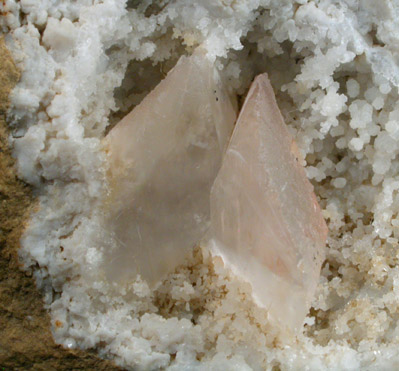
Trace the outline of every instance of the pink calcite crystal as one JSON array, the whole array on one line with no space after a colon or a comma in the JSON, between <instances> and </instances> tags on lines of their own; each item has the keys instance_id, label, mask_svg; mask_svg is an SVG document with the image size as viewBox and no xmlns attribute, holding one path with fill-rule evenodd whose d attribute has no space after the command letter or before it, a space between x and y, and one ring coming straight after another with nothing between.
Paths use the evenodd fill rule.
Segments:
<instances>
[{"instance_id":1,"label":"pink calcite crystal","mask_svg":"<svg viewBox=\"0 0 399 371\"><path fill-rule=\"evenodd\" d=\"M102 242L105 247L105 272L111 280L132 280L139 274L152 286L183 262L191 248L200 240L209 227L210 217L210 190L221 164L223 155L232 132L236 116L236 109L224 87L214 66L201 51L197 50L191 57L182 57L161 83L129 114L110 131L104 141L109 157L109 175L110 193L104 207L104 227L110 236L109 241Z\"/></svg>"},{"instance_id":2,"label":"pink calcite crystal","mask_svg":"<svg viewBox=\"0 0 399 371\"><path fill-rule=\"evenodd\" d=\"M307 313L317 285L324 256L327 228L311 185L305 174L304 169L297 159L298 152L295 142L288 131L276 102L273 90L265 73L256 78L250 89L237 122L220 170L211 191L211 247L214 253L221 256L226 264L237 274L252 285L254 299L262 306L268 308L271 318L281 326L294 330L300 328Z\"/></svg>"}]
</instances>

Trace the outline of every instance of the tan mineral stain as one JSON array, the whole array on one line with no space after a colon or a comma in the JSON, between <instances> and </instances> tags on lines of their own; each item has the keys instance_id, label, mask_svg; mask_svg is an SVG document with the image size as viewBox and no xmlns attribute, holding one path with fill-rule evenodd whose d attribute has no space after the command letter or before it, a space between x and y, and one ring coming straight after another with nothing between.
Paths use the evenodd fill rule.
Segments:
<instances>
[{"instance_id":1,"label":"tan mineral stain","mask_svg":"<svg viewBox=\"0 0 399 371\"><path fill-rule=\"evenodd\" d=\"M5 45L4 40L0 38L0 335L0 369L10 370L122 370L109 361L101 360L94 352L73 351L64 349L54 343L50 329L50 318L44 309L41 295L36 288L34 281L29 273L21 272L18 260L19 241L30 212L35 204L30 188L17 178L11 153L8 147L8 130L5 119L9 103L8 97L12 89L18 81L20 75Z\"/></svg>"}]
</instances>

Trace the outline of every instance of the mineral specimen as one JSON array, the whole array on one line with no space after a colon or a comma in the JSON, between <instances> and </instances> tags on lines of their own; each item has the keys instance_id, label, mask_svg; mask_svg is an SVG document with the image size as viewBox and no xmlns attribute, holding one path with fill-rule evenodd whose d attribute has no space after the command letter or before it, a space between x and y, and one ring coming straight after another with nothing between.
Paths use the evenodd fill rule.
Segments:
<instances>
[{"instance_id":1,"label":"mineral specimen","mask_svg":"<svg viewBox=\"0 0 399 371\"><path fill-rule=\"evenodd\" d=\"M276 102L274 94L267 75L263 74L257 77L251 87L239 117L220 170L211 191L211 247L235 273L251 283L255 300L261 305L269 309L270 316L276 321L291 329L299 329L307 312L317 284L324 255L323 249L326 241L327 228L311 186L297 157L298 153L296 145L286 127Z\"/></svg>"},{"instance_id":2,"label":"mineral specimen","mask_svg":"<svg viewBox=\"0 0 399 371\"><path fill-rule=\"evenodd\" d=\"M106 219L104 225L109 232L114 246L107 248L106 272L109 278L117 280L135 278L139 273L152 287L167 273L171 271L184 261L190 248L201 238L209 227L210 215L209 197L211 188L220 166L236 117L235 106L223 85L213 65L199 49L192 57L182 57L161 83L129 114L111 130L104 141L109 154L110 174L110 192L105 208Z\"/></svg>"}]
</instances>

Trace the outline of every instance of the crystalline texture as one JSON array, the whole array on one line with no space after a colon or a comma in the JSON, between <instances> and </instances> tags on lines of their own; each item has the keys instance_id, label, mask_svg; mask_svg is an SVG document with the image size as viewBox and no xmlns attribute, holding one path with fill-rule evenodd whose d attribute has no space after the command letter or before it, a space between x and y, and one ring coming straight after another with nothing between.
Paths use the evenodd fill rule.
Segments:
<instances>
[{"instance_id":1,"label":"crystalline texture","mask_svg":"<svg viewBox=\"0 0 399 371\"><path fill-rule=\"evenodd\" d=\"M209 197L210 190L221 164L223 154L231 134L236 116L236 111L229 96L223 87L217 72L200 50L192 56L181 58L163 81L129 114L111 130L104 141L109 155L110 171L109 175L110 193L104 207L105 220L104 227L110 234L109 241L104 241L106 258L105 270L108 277L113 280L127 280L135 278L139 274L152 286L183 262L189 250L203 235L209 227L210 213Z\"/></svg>"},{"instance_id":2,"label":"crystalline texture","mask_svg":"<svg viewBox=\"0 0 399 371\"><path fill-rule=\"evenodd\" d=\"M251 87L239 117L221 167L211 192L211 245L214 252L222 257L225 262L235 273L251 283L255 300L262 306L268 308L271 318L282 326L292 330L299 329L309 308L317 284L324 255L327 228L311 185L306 177L304 170L297 160L298 153L296 145L288 131L277 105L274 94L267 75L263 74L257 77Z\"/></svg>"}]
</instances>

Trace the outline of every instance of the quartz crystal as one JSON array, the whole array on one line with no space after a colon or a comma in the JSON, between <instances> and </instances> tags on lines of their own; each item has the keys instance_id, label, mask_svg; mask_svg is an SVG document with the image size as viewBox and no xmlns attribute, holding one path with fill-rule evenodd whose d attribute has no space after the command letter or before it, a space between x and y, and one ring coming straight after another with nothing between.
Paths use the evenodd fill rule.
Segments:
<instances>
[{"instance_id":1,"label":"quartz crystal","mask_svg":"<svg viewBox=\"0 0 399 371\"><path fill-rule=\"evenodd\" d=\"M104 141L109 160L109 194L104 207L104 226L110 238L103 242L106 257L105 270L108 277L113 280L132 280L139 274L152 286L183 262L191 248L197 243L209 227L210 217L210 190L218 171L236 119L236 110L234 102L226 91L214 66L201 51L197 50L191 57L182 57L175 66L153 91L109 132Z\"/></svg>"},{"instance_id":2,"label":"quartz crystal","mask_svg":"<svg viewBox=\"0 0 399 371\"><path fill-rule=\"evenodd\" d=\"M303 167L298 161L298 149L283 120L267 75L263 74L258 76L252 84L239 117L221 167L211 191L211 236L210 245L214 253L221 256L228 267L252 285L253 297L259 305L266 307L271 318L281 326L293 330L299 329L309 308L317 285L324 254L327 228L311 185L307 178Z\"/></svg>"}]
</instances>

